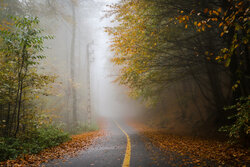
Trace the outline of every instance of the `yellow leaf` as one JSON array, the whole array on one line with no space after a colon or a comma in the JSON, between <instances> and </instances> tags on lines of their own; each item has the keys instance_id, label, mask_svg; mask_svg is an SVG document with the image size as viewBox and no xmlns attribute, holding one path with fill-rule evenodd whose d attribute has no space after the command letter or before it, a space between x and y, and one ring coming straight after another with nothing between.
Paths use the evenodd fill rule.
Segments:
<instances>
[{"instance_id":1,"label":"yellow leaf","mask_svg":"<svg viewBox=\"0 0 250 167\"><path fill-rule=\"evenodd\" d=\"M202 31L205 31L205 26L203 25L202 27Z\"/></svg>"},{"instance_id":2,"label":"yellow leaf","mask_svg":"<svg viewBox=\"0 0 250 167\"><path fill-rule=\"evenodd\" d=\"M218 16L219 14L217 11L213 10L213 13Z\"/></svg>"},{"instance_id":3,"label":"yellow leaf","mask_svg":"<svg viewBox=\"0 0 250 167\"><path fill-rule=\"evenodd\" d=\"M248 39L244 39L243 42L245 44L249 43L248 42Z\"/></svg>"},{"instance_id":4,"label":"yellow leaf","mask_svg":"<svg viewBox=\"0 0 250 167\"><path fill-rule=\"evenodd\" d=\"M221 13L222 9L220 8L219 7L217 11L220 13Z\"/></svg>"},{"instance_id":5,"label":"yellow leaf","mask_svg":"<svg viewBox=\"0 0 250 167\"><path fill-rule=\"evenodd\" d=\"M214 59L217 60L222 59L220 58L222 57L218 56Z\"/></svg>"},{"instance_id":6,"label":"yellow leaf","mask_svg":"<svg viewBox=\"0 0 250 167\"><path fill-rule=\"evenodd\" d=\"M240 6L243 4L243 1L242 1L237 4Z\"/></svg>"},{"instance_id":7,"label":"yellow leaf","mask_svg":"<svg viewBox=\"0 0 250 167\"><path fill-rule=\"evenodd\" d=\"M212 21L218 21L218 19L216 18L212 18Z\"/></svg>"}]
</instances>

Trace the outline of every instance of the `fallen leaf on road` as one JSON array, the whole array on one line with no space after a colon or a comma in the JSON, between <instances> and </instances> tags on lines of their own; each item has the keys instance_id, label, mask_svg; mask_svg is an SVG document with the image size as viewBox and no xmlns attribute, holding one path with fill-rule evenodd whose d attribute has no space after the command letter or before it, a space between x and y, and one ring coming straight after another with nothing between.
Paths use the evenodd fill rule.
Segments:
<instances>
[{"instance_id":1,"label":"fallen leaf on road","mask_svg":"<svg viewBox=\"0 0 250 167\"><path fill-rule=\"evenodd\" d=\"M180 156L185 156L188 158L182 158L183 163L188 164L195 164L195 166L211 166L211 162L216 164L216 166L222 165L231 166L247 166L247 164L250 164L249 154L249 150L245 148L234 146L230 146L228 143L220 141L195 137L185 136L181 136L169 134L163 131L150 128L143 124L137 123L129 123L147 138L149 139L151 143L152 143L160 148L165 151L169 151L177 153ZM169 154L167 155L174 161L177 157L170 157L173 155ZM187 162L190 161L192 162Z\"/></svg>"}]
</instances>

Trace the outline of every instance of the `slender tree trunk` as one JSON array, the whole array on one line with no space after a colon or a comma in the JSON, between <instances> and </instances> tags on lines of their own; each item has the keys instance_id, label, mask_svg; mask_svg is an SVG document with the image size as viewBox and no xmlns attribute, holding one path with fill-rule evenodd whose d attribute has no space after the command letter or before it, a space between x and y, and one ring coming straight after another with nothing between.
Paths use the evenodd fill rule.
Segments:
<instances>
[{"instance_id":1,"label":"slender tree trunk","mask_svg":"<svg viewBox=\"0 0 250 167\"><path fill-rule=\"evenodd\" d=\"M18 82L18 87L17 89L15 103L14 108L12 116L12 120L11 124L14 124L12 125L10 130L12 131L12 128L15 129L16 123L16 111L18 107L19 96L20 92L21 82L21 76L24 64L24 58L23 60L24 55L24 51L26 48L26 44L24 44L22 52L21 60L21 64L19 60L18 65L19 66L21 67L18 67L18 78L17 76Z\"/></svg>"},{"instance_id":2,"label":"slender tree trunk","mask_svg":"<svg viewBox=\"0 0 250 167\"><path fill-rule=\"evenodd\" d=\"M10 124L10 116L11 108L11 104L9 101L8 106L7 116L6 123L6 131L5 132L7 136L9 136Z\"/></svg>"},{"instance_id":3,"label":"slender tree trunk","mask_svg":"<svg viewBox=\"0 0 250 167\"><path fill-rule=\"evenodd\" d=\"M16 129L14 134L15 138L17 134L19 129L20 119L21 104L22 100L23 86L23 81L25 77L27 71L27 67L28 66L24 67L25 62L25 58L26 42L23 47L22 53L22 57L21 55L22 60L20 70L18 74L18 92L16 100L16 103L14 111L16 114L16 108L17 110L17 118L16 122L17 120ZM23 69L24 68L25 68L25 72L22 77Z\"/></svg>"},{"instance_id":4,"label":"slender tree trunk","mask_svg":"<svg viewBox=\"0 0 250 167\"><path fill-rule=\"evenodd\" d=\"M23 87L23 80L22 78L21 84L19 98L18 104L17 119L17 125L15 133L15 137L16 136L19 130L20 124L20 119L21 105L22 101Z\"/></svg>"},{"instance_id":5,"label":"slender tree trunk","mask_svg":"<svg viewBox=\"0 0 250 167\"><path fill-rule=\"evenodd\" d=\"M75 47L76 31L76 18L75 5L73 1L71 1L72 7L72 15L73 21L72 32L71 49L71 54L70 65L70 69L72 85L72 107L73 119L73 123L76 124L77 122L77 99L76 95L75 80Z\"/></svg>"},{"instance_id":6,"label":"slender tree trunk","mask_svg":"<svg viewBox=\"0 0 250 167\"><path fill-rule=\"evenodd\" d=\"M70 97L71 91L70 83L68 80L67 84L66 95L66 105L65 103L66 107L65 105L66 111L66 120L67 128L69 131L70 127L70 112L71 110L69 108L70 101Z\"/></svg>"}]
</instances>

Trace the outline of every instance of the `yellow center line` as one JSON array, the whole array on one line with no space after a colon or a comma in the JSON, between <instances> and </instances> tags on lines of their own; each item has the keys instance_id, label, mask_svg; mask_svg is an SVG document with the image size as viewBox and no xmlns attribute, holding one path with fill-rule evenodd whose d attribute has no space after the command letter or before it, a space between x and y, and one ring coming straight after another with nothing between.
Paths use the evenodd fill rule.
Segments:
<instances>
[{"instance_id":1,"label":"yellow center line","mask_svg":"<svg viewBox=\"0 0 250 167\"><path fill-rule=\"evenodd\" d=\"M122 167L129 167L130 163L131 151L131 144L130 139L128 135L120 126L116 121L114 121L118 128L126 135L127 139L127 144L126 151Z\"/></svg>"}]
</instances>

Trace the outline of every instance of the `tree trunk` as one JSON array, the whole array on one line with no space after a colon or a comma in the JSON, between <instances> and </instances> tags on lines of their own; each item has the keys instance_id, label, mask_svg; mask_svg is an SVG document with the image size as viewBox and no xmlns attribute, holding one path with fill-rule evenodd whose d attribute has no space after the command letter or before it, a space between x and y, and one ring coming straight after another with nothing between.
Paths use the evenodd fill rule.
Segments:
<instances>
[{"instance_id":1,"label":"tree trunk","mask_svg":"<svg viewBox=\"0 0 250 167\"><path fill-rule=\"evenodd\" d=\"M71 1L72 7L72 16L73 20L72 31L71 50L70 65L70 70L72 85L72 107L73 119L73 123L76 124L77 122L77 100L75 84L75 46L76 30L76 20L75 5L73 1Z\"/></svg>"}]
</instances>

